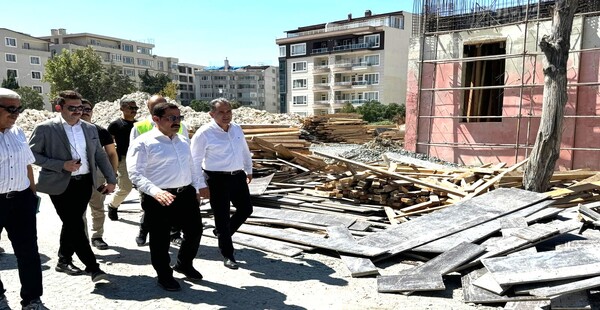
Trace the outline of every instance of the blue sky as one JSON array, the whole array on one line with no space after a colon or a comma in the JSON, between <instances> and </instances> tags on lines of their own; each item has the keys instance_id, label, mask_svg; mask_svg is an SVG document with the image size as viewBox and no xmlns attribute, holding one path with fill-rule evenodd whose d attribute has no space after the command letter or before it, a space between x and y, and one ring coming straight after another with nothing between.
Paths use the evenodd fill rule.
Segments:
<instances>
[{"instance_id":1,"label":"blue sky","mask_svg":"<svg viewBox=\"0 0 600 310\"><path fill-rule=\"evenodd\" d=\"M350 12L355 17L364 16L365 10L369 9L375 14L397 11L413 12L413 1L403 0L221 0L214 1L200 0L145 0L107 0L99 1L79 0L18 0L5 4L0 19L0 27L6 28L36 36L49 36L51 28L65 28L69 34L85 32L145 42L152 40L155 45L154 54L179 58L180 62L204 65L222 65L226 56L234 66L263 64L277 65L278 50L274 40L285 36L284 31L295 29L299 27L345 19Z\"/></svg>"}]
</instances>

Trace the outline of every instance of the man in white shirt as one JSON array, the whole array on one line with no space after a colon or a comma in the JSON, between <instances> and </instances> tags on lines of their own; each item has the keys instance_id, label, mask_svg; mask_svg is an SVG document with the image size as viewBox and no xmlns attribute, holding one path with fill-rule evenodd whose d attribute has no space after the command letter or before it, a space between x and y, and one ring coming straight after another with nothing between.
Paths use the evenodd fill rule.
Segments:
<instances>
[{"instance_id":1,"label":"man in white shirt","mask_svg":"<svg viewBox=\"0 0 600 310\"><path fill-rule=\"evenodd\" d=\"M158 104L168 102L163 96L157 94L151 96L147 101L147 107L150 115L147 119L135 122L130 134L130 142L142 134L149 131L155 127L155 123L152 116L153 108ZM145 222L145 217L143 214L140 223L140 229L137 237L136 238L136 242L139 246L143 246L146 242L148 231ZM182 241L181 234L181 229L177 227L172 227L170 235L171 242L173 245L180 246ZM182 135L184 138L189 140L189 134L187 129L183 122L181 122L177 133Z\"/></svg>"},{"instance_id":2,"label":"man in white shirt","mask_svg":"<svg viewBox=\"0 0 600 310\"><path fill-rule=\"evenodd\" d=\"M43 292L41 263L37 245L36 214L37 204L36 189L31 165L35 160L22 129L14 125L19 115L23 110L20 101L20 96L12 90L0 88L0 231L4 228L6 229L13 247L17 262L21 287L20 295L22 299L21 304L24 309L46 309L39 300ZM6 289L0 279L0 309L10 309L4 293Z\"/></svg>"},{"instance_id":3,"label":"man in white shirt","mask_svg":"<svg viewBox=\"0 0 600 310\"><path fill-rule=\"evenodd\" d=\"M194 164L193 168L200 177L200 195L205 198L209 198L214 217L219 248L224 258L224 265L232 270L239 267L234 257L234 250L232 240L232 236L253 212L248 185L252 179L252 158L242 130L240 126L232 122L232 106L224 97L210 101L212 120L200 128L192 138L191 147ZM230 201L237 210L230 218Z\"/></svg>"},{"instance_id":4,"label":"man in white shirt","mask_svg":"<svg viewBox=\"0 0 600 310\"><path fill-rule=\"evenodd\" d=\"M85 270L91 277L93 282L107 280L107 275L99 267L86 234L83 218L92 193L92 188L99 188L101 184L97 183L96 176L96 165L107 181L103 188L103 193L107 194L113 192L117 182L115 174L108 158L99 141L98 132L95 126L80 120L84 107L81 100L81 95L74 91L61 91L56 101L55 109L61 114L57 117L43 122L36 126L30 138L29 145L35 157L35 164L41 167L37 185L37 190L48 194L63 224L60 237L59 258L55 270L70 275L80 275L85 273L72 263L72 257L75 252L78 257L86 266Z\"/></svg>"},{"instance_id":5,"label":"man in white shirt","mask_svg":"<svg viewBox=\"0 0 600 310\"><path fill-rule=\"evenodd\" d=\"M132 141L127 153L127 169L132 183L136 185L141 194L141 204L145 214L145 223L150 235L150 251L152 264L157 273L159 286L168 291L175 291L180 290L180 285L173 277L173 270L183 274L190 280L202 280L202 275L193 266L193 261L198 251L202 230L202 224L199 207L199 178L195 170L189 169L193 164L190 149L189 140L177 133L180 128L182 117L176 104L169 103L158 103L153 110L153 120L157 126ZM183 238L177 258L177 262L171 269L169 250L169 235L171 226L181 227L183 232Z\"/></svg>"}]
</instances>

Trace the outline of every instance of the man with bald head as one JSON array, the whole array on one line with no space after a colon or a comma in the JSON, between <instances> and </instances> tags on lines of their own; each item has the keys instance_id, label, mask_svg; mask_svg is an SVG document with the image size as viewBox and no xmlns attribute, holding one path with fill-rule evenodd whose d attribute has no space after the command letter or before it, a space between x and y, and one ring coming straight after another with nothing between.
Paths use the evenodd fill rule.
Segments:
<instances>
[{"instance_id":1,"label":"man with bald head","mask_svg":"<svg viewBox=\"0 0 600 310\"><path fill-rule=\"evenodd\" d=\"M130 141L132 142L140 135L153 129L156 125L152 117L154 107L160 103L166 103L167 101L164 97L158 94L154 94L147 101L147 107L150 115L147 119L134 123L134 126L131 131L130 136ZM145 218L143 214L140 223L140 228L138 236L136 238L136 242L138 246L143 246L146 242L148 231L144 221ZM182 242L180 228L172 227L171 234L171 242L175 245L180 246ZM182 122L177 133L180 134L189 141L189 134L187 129L183 122Z\"/></svg>"},{"instance_id":2,"label":"man with bald head","mask_svg":"<svg viewBox=\"0 0 600 310\"><path fill-rule=\"evenodd\" d=\"M45 309L40 300L43 291L41 265L37 242L36 219L37 200L36 195L36 187L33 177L32 165L36 159L30 149L25 135L22 129L15 125L17 118L24 109L21 105L20 96L14 91L4 88L0 88L0 159L0 212L0 231L4 228L6 229L17 259L17 264L21 286L20 292L22 309ZM4 294L5 288L0 279L0 309L11 309Z\"/></svg>"}]
</instances>

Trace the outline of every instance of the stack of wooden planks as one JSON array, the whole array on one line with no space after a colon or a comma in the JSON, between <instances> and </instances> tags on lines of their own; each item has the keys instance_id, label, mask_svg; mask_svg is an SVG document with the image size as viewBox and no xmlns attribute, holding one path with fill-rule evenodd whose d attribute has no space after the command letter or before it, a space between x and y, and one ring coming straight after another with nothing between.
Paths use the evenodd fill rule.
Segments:
<instances>
[{"instance_id":1,"label":"stack of wooden planks","mask_svg":"<svg viewBox=\"0 0 600 310\"><path fill-rule=\"evenodd\" d=\"M276 152L270 149L265 148L255 141L254 138L260 139L269 143L280 145L291 151L303 154L308 154L309 152L310 142L300 138L300 128L283 125L269 124L249 125L241 125L251 152L253 153L253 158L277 158Z\"/></svg>"},{"instance_id":2,"label":"stack of wooden planks","mask_svg":"<svg viewBox=\"0 0 600 310\"><path fill-rule=\"evenodd\" d=\"M364 143L373 138L373 134L368 133L368 130L366 126L367 122L363 121L361 114L343 113L333 114L317 115L305 118L303 128L318 139L316 140L323 142L336 142L359 143Z\"/></svg>"}]
</instances>

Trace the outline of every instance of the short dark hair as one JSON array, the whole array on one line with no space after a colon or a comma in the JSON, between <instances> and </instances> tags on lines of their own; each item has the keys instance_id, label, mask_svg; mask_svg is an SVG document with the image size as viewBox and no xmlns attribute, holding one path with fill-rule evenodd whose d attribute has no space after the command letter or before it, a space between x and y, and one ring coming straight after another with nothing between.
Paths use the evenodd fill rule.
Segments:
<instances>
[{"instance_id":1,"label":"short dark hair","mask_svg":"<svg viewBox=\"0 0 600 310\"><path fill-rule=\"evenodd\" d=\"M137 102L133 99L129 98L125 98L127 99L124 99L120 101L120 105L121 107L125 107L129 106L129 104L133 103L137 105Z\"/></svg>"},{"instance_id":2,"label":"short dark hair","mask_svg":"<svg viewBox=\"0 0 600 310\"><path fill-rule=\"evenodd\" d=\"M82 99L81 98L82 104L87 104L91 106L93 109L94 105L94 104L88 100L83 98Z\"/></svg>"},{"instance_id":3,"label":"short dark hair","mask_svg":"<svg viewBox=\"0 0 600 310\"><path fill-rule=\"evenodd\" d=\"M179 109L177 105L173 103L166 102L162 102L157 104L153 107L152 114L154 116L161 117L165 115L167 109Z\"/></svg>"},{"instance_id":4,"label":"short dark hair","mask_svg":"<svg viewBox=\"0 0 600 310\"><path fill-rule=\"evenodd\" d=\"M229 105L229 107L232 107L231 103L225 98L221 97L219 98L214 99L209 103L210 107L210 111L215 113L216 109L216 105L219 103L223 103Z\"/></svg>"},{"instance_id":5,"label":"short dark hair","mask_svg":"<svg viewBox=\"0 0 600 310\"><path fill-rule=\"evenodd\" d=\"M56 104L63 106L67 99L77 99L81 100L82 96L77 92L72 90L64 90L66 91L61 91L56 99Z\"/></svg>"}]
</instances>

